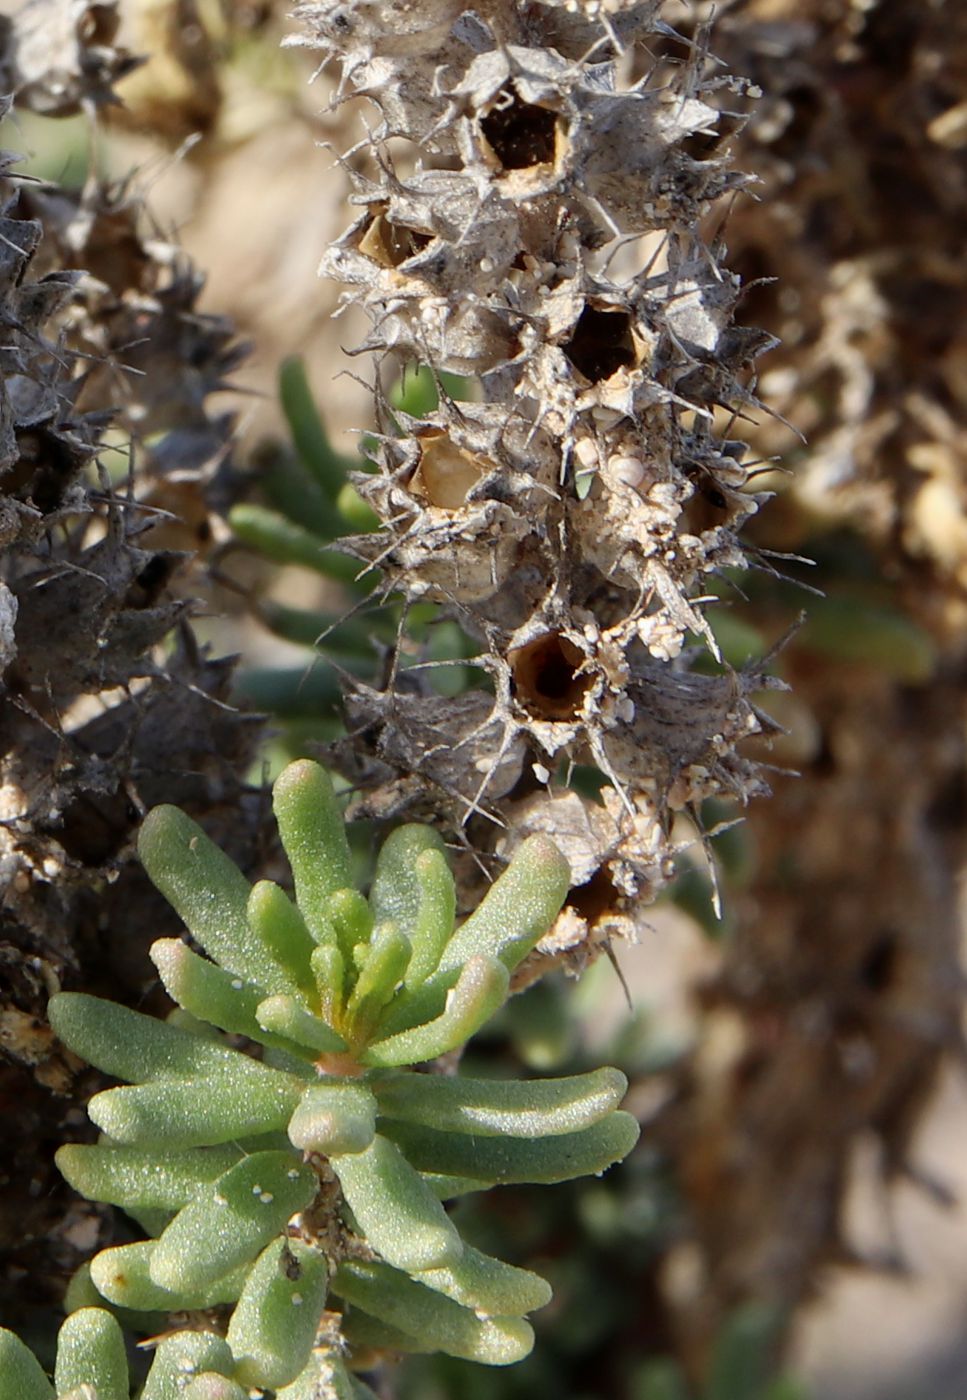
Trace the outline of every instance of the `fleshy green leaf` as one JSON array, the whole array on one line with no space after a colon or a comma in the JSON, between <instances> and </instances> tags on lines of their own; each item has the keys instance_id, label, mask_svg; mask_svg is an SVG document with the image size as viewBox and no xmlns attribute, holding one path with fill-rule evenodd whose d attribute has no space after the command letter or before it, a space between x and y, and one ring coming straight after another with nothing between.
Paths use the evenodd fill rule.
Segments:
<instances>
[{"instance_id":1,"label":"fleshy green leaf","mask_svg":"<svg viewBox=\"0 0 967 1400\"><path fill-rule=\"evenodd\" d=\"M324 1351L318 1346L314 1351L307 1367L294 1382L276 1393L276 1400L318 1400L321 1395L327 1400L378 1400L373 1391L350 1372L335 1349Z\"/></svg>"},{"instance_id":2,"label":"fleshy green leaf","mask_svg":"<svg viewBox=\"0 0 967 1400\"><path fill-rule=\"evenodd\" d=\"M456 909L456 892L454 880L445 856L440 851L428 850L417 856L415 870L420 889L420 906L411 938L413 952L405 980L408 988L420 987L436 970L444 949L453 931Z\"/></svg>"},{"instance_id":3,"label":"fleshy green leaf","mask_svg":"<svg viewBox=\"0 0 967 1400\"><path fill-rule=\"evenodd\" d=\"M139 1084L166 1076L201 1076L239 1069L239 1073L261 1072L261 1067L222 1044L106 1000L79 993L60 993L50 999L48 1010L51 1025L61 1040L80 1057L112 1077Z\"/></svg>"},{"instance_id":4,"label":"fleshy green leaf","mask_svg":"<svg viewBox=\"0 0 967 1400\"><path fill-rule=\"evenodd\" d=\"M604 1117L620 1103L627 1089L627 1078L617 1069L607 1068L566 1078L526 1081L487 1080L402 1073L376 1077L371 1084L379 1100L380 1112L390 1118L423 1124L438 1130L486 1136L510 1135L527 1139L577 1132Z\"/></svg>"},{"instance_id":5,"label":"fleshy green leaf","mask_svg":"<svg viewBox=\"0 0 967 1400\"><path fill-rule=\"evenodd\" d=\"M380 1011L390 1001L403 977L410 957L410 945L405 936L392 924L378 925L368 946L366 956L346 1008L346 1033L354 1044L369 1037L378 1021Z\"/></svg>"},{"instance_id":6,"label":"fleshy green leaf","mask_svg":"<svg viewBox=\"0 0 967 1400\"><path fill-rule=\"evenodd\" d=\"M177 1390L174 1394L175 1400L251 1400L251 1391L230 1379L212 1372L206 1372L197 1376L182 1390Z\"/></svg>"},{"instance_id":7,"label":"fleshy green leaf","mask_svg":"<svg viewBox=\"0 0 967 1400\"><path fill-rule=\"evenodd\" d=\"M333 1289L352 1305L415 1338L422 1344L455 1356L492 1365L512 1364L528 1355L533 1345L533 1330L524 1319L516 1317L479 1318L472 1312L395 1269L377 1261L346 1261L339 1265L333 1280Z\"/></svg>"},{"instance_id":8,"label":"fleshy green leaf","mask_svg":"<svg viewBox=\"0 0 967 1400\"><path fill-rule=\"evenodd\" d=\"M98 1400L128 1400L130 1388L128 1366L124 1338L118 1322L103 1308L84 1308L68 1317L59 1331L55 1373L55 1385L58 1393L62 1394L85 1385L93 1387Z\"/></svg>"},{"instance_id":9,"label":"fleshy green leaf","mask_svg":"<svg viewBox=\"0 0 967 1400\"><path fill-rule=\"evenodd\" d=\"M289 983L248 925L247 914L250 885L235 864L183 811L168 804L152 809L141 826L137 849L148 875L210 957L232 973L265 986L268 991L285 991Z\"/></svg>"},{"instance_id":10,"label":"fleshy green leaf","mask_svg":"<svg viewBox=\"0 0 967 1400\"><path fill-rule=\"evenodd\" d=\"M281 838L293 872L298 906L313 937L320 943L335 942L335 933L326 916L327 900L332 893L351 885L351 859L343 818L329 775L321 766L308 760L298 760L287 767L276 781L273 791L273 803Z\"/></svg>"},{"instance_id":11,"label":"fleshy green leaf","mask_svg":"<svg viewBox=\"0 0 967 1400\"><path fill-rule=\"evenodd\" d=\"M377 857L369 900L375 922L392 921L407 938L411 938L419 916L421 897L420 885L416 873L416 860L425 851L435 851L442 854L444 850L442 838L431 827L420 824L407 824L393 831L385 840Z\"/></svg>"},{"instance_id":12,"label":"fleshy green leaf","mask_svg":"<svg viewBox=\"0 0 967 1400\"><path fill-rule=\"evenodd\" d=\"M509 984L509 973L504 965L492 958L474 955L462 969L455 985L447 993L443 1011L436 1019L372 1043L359 1057L363 1063L377 1068L420 1063L448 1052L465 1043L492 1016L505 1000Z\"/></svg>"},{"instance_id":13,"label":"fleshy green leaf","mask_svg":"<svg viewBox=\"0 0 967 1400\"><path fill-rule=\"evenodd\" d=\"M483 1190L489 1190L495 1183L482 1180L459 1176L423 1171L421 1175L437 1199L445 1202L460 1196Z\"/></svg>"},{"instance_id":14,"label":"fleshy green leaf","mask_svg":"<svg viewBox=\"0 0 967 1400\"><path fill-rule=\"evenodd\" d=\"M181 1400L191 1379L205 1372L216 1372L230 1377L233 1373L233 1360L230 1349L223 1338L211 1333L185 1330L166 1337L156 1349L151 1369L139 1400L171 1400L174 1396Z\"/></svg>"},{"instance_id":15,"label":"fleshy green leaf","mask_svg":"<svg viewBox=\"0 0 967 1400\"><path fill-rule=\"evenodd\" d=\"M265 1249L252 1268L228 1326L227 1339L236 1362L235 1376L247 1385L278 1387L292 1383L308 1364L328 1291L328 1265L325 1255L296 1240L276 1240Z\"/></svg>"},{"instance_id":16,"label":"fleshy green leaf","mask_svg":"<svg viewBox=\"0 0 967 1400\"><path fill-rule=\"evenodd\" d=\"M341 457L333 449L315 404L306 374L305 365L301 357L291 356L283 360L279 373L279 385L281 404L291 431L294 445L304 466L328 498L335 503L347 479L347 470L357 464ZM338 521L334 521L333 535L341 533Z\"/></svg>"},{"instance_id":17,"label":"fleshy green leaf","mask_svg":"<svg viewBox=\"0 0 967 1400\"><path fill-rule=\"evenodd\" d=\"M346 888L334 892L330 897L328 905L329 918L336 931L338 947L347 966L351 964L353 949L357 944L368 943L372 935L374 920L369 904L363 895L356 889Z\"/></svg>"},{"instance_id":18,"label":"fleshy green leaf","mask_svg":"<svg viewBox=\"0 0 967 1400\"><path fill-rule=\"evenodd\" d=\"M524 1314L545 1307L552 1297L550 1285L535 1273L515 1267L481 1252L465 1244L463 1256L455 1263L443 1268L422 1271L416 1276L419 1281L481 1315L499 1316Z\"/></svg>"},{"instance_id":19,"label":"fleshy green leaf","mask_svg":"<svg viewBox=\"0 0 967 1400\"><path fill-rule=\"evenodd\" d=\"M307 1089L289 1124L288 1135L293 1144L303 1151L332 1156L362 1152L372 1143L375 1132L376 1102L368 1087L358 1082L329 1080Z\"/></svg>"},{"instance_id":20,"label":"fleshy green leaf","mask_svg":"<svg viewBox=\"0 0 967 1400\"><path fill-rule=\"evenodd\" d=\"M259 1076L219 1073L188 1079L166 1079L133 1087L121 1087L95 1095L89 1102L88 1113L94 1123L120 1143L173 1150L224 1143L248 1135L286 1128L305 1088L305 1082L295 1076L248 1061Z\"/></svg>"},{"instance_id":21,"label":"fleshy green leaf","mask_svg":"<svg viewBox=\"0 0 967 1400\"><path fill-rule=\"evenodd\" d=\"M363 570L359 562L348 555L324 546L317 535L287 519L280 513L255 504L242 502L232 507L229 513L229 524L239 540L275 562L306 567L324 576L346 583L354 583Z\"/></svg>"},{"instance_id":22,"label":"fleshy green leaf","mask_svg":"<svg viewBox=\"0 0 967 1400\"><path fill-rule=\"evenodd\" d=\"M467 918L446 947L440 962L441 973L459 966L476 954L499 958L511 971L548 930L561 909L570 885L570 867L555 845L543 834L528 837L517 851L507 868L492 886L477 909Z\"/></svg>"},{"instance_id":23,"label":"fleshy green leaf","mask_svg":"<svg viewBox=\"0 0 967 1400\"><path fill-rule=\"evenodd\" d=\"M459 1259L464 1248L460 1236L439 1201L394 1145L378 1134L364 1152L332 1158L332 1164L354 1216L371 1246L390 1263L407 1270L441 1267Z\"/></svg>"},{"instance_id":24,"label":"fleshy green leaf","mask_svg":"<svg viewBox=\"0 0 967 1400\"><path fill-rule=\"evenodd\" d=\"M409 1161L421 1170L488 1180L497 1184L557 1182L591 1174L599 1174L628 1155L639 1135L638 1123L630 1114L618 1110L580 1132L535 1140L506 1137L473 1137L454 1132L441 1132L425 1126L390 1120L382 1120L379 1129L400 1146Z\"/></svg>"},{"instance_id":25,"label":"fleshy green leaf","mask_svg":"<svg viewBox=\"0 0 967 1400\"><path fill-rule=\"evenodd\" d=\"M325 1020L332 1025L341 1025L345 1002L347 971L352 963L334 943L321 945L314 950L311 959L311 969L322 1014Z\"/></svg>"},{"instance_id":26,"label":"fleshy green leaf","mask_svg":"<svg viewBox=\"0 0 967 1400\"><path fill-rule=\"evenodd\" d=\"M91 1262L91 1278L99 1293L110 1302L126 1308L149 1312L168 1312L186 1309L201 1309L235 1301L240 1293L248 1272L246 1265L204 1289L191 1293L173 1293L156 1285L150 1277L150 1262L157 1241L149 1240L102 1250Z\"/></svg>"},{"instance_id":27,"label":"fleshy green leaf","mask_svg":"<svg viewBox=\"0 0 967 1400\"><path fill-rule=\"evenodd\" d=\"M313 1055L343 1053L347 1050L346 1042L319 1017L312 1014L299 1004L293 996L277 995L260 1002L256 1010L256 1017L260 1026L267 1032L272 1032L298 1044Z\"/></svg>"},{"instance_id":28,"label":"fleshy green leaf","mask_svg":"<svg viewBox=\"0 0 967 1400\"><path fill-rule=\"evenodd\" d=\"M283 1229L292 1215L308 1207L317 1192L318 1180L310 1168L297 1163L291 1152L263 1152L243 1158L213 1183L198 1193L175 1217L158 1240L150 1262L150 1276L155 1283L174 1292L198 1292L253 1258Z\"/></svg>"},{"instance_id":29,"label":"fleshy green leaf","mask_svg":"<svg viewBox=\"0 0 967 1400\"><path fill-rule=\"evenodd\" d=\"M305 1048L286 1037L267 1032L256 1017L256 1008L266 999L266 988L241 978L192 952L180 939L158 939L150 947L150 956L169 995L187 1011L231 1034L242 1034L253 1040L281 1049L292 1055L305 1057Z\"/></svg>"},{"instance_id":30,"label":"fleshy green leaf","mask_svg":"<svg viewBox=\"0 0 967 1400\"><path fill-rule=\"evenodd\" d=\"M268 880L261 880L252 887L247 906L247 916L251 929L270 955L300 990L311 995L313 987L310 965L311 954L316 946L298 909L278 885Z\"/></svg>"},{"instance_id":31,"label":"fleshy green leaf","mask_svg":"<svg viewBox=\"0 0 967 1400\"><path fill-rule=\"evenodd\" d=\"M194 1197L198 1191L224 1173L241 1156L236 1146L181 1152L167 1152L122 1146L70 1144L60 1148L54 1156L59 1170L73 1188L88 1199L110 1203L121 1208L178 1210Z\"/></svg>"},{"instance_id":32,"label":"fleshy green leaf","mask_svg":"<svg viewBox=\"0 0 967 1400\"><path fill-rule=\"evenodd\" d=\"M39 1363L26 1345L10 1331L0 1328L0 1400L54 1400L55 1392Z\"/></svg>"}]
</instances>

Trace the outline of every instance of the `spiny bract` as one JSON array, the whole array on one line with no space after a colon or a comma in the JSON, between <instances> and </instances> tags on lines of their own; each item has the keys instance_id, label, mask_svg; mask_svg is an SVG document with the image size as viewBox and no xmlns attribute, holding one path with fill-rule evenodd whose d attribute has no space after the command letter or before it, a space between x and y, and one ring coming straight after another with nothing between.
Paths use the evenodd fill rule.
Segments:
<instances>
[{"instance_id":1,"label":"spiny bract","mask_svg":"<svg viewBox=\"0 0 967 1400\"><path fill-rule=\"evenodd\" d=\"M331 780L314 762L298 761L285 770L274 787L275 813L294 877L295 901L269 880L250 886L232 862L177 808L160 806L145 820L140 839L142 862L209 957L172 938L156 941L151 954L167 990L180 1007L166 1023L91 996L61 993L50 1002L51 1024L71 1049L128 1085L96 1094L88 1111L105 1136L97 1146L64 1146L57 1163L77 1190L131 1213L153 1238L101 1252L75 1291L75 1303L96 1301L142 1312L173 1312L235 1304L227 1331L234 1379L251 1386L297 1386L312 1365L329 1292L341 1299L343 1340L368 1348L437 1350L491 1364L508 1364L528 1354L534 1337L524 1314L547 1303L551 1292L542 1278L482 1254L464 1242L441 1202L497 1183L557 1181L604 1170L630 1151L639 1133L634 1118L616 1109L627 1084L616 1069L529 1083L446 1077L406 1069L459 1049L504 1002L511 973L554 920L569 886L569 866L542 834L527 840L476 910L455 930L455 887L437 833L416 824L396 829L381 848L368 900L352 884L348 841ZM235 1048L221 1033L244 1036L264 1047L261 1062Z\"/></svg>"}]
</instances>

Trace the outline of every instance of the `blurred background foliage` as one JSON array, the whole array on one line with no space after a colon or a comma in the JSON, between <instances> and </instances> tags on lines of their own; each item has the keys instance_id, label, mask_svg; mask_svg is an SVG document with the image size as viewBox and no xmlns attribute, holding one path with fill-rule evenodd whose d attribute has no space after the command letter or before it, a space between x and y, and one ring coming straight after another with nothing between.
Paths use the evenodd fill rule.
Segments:
<instances>
[{"instance_id":1,"label":"blurred background foliage","mask_svg":"<svg viewBox=\"0 0 967 1400\"><path fill-rule=\"evenodd\" d=\"M962 1393L967 1347L956 1323L967 1300L967 1273L934 1248L957 1160L921 1161L922 1128L964 1109L948 1067L963 1061L960 878L964 863L967 526L967 8L954 0L738 0L718 6L712 50L764 92L751 121L730 136L737 165L759 176L756 197L737 200L724 224L732 263L748 284L742 318L779 336L756 391L781 417L743 426L776 500L750 526L762 568L722 585L722 606L710 616L727 663L765 656L791 687L767 706L786 729L760 757L775 766L774 794L733 827L727 809L703 811L717 870L684 820L682 871L638 948L616 948L635 1012L604 959L577 987L551 977L520 996L473 1052L475 1073L573 1072L605 1058L626 1071L645 1130L639 1152L604 1180L462 1203L462 1227L477 1244L545 1272L556 1288L530 1361L496 1374L437 1358L416 1358L382 1380L383 1394L402 1400L558 1395L573 1400L953 1400ZM253 791L287 760L339 737L338 670L373 681L391 661L425 667L442 694L458 694L474 677L471 642L430 605L403 610L336 542L373 524L350 476L367 469L368 387L347 372L336 289L314 279L319 254L344 223L344 178L318 142L345 145L303 58L281 48L285 6L224 0L120 0L120 42L147 60L116 83L123 104L53 122L30 111L6 118L2 145L27 152L22 170L80 193L93 177L131 183L160 238L173 231L208 279L204 310L230 316L251 352L233 378L232 477L225 489L134 477L133 490L189 522L195 559L175 586L203 602L193 625L201 640L240 653L232 699L269 717L248 771ZM397 411L423 412L439 391L472 398L473 387L402 365L384 388ZM902 1278L910 1257L918 1269L939 1268L941 1303L915 1284L842 1283L843 1265ZM694 34L713 7L684 1L667 6L677 28ZM927 1217L902 1192L911 1181L932 1200ZM50 1268L66 1269L62 1242Z\"/></svg>"}]
</instances>

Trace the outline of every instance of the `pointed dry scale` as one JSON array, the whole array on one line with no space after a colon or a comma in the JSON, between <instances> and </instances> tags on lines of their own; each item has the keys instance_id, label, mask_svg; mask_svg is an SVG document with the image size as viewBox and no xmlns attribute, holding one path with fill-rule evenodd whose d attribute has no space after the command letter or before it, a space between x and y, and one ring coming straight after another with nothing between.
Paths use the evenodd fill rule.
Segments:
<instances>
[{"instance_id":1,"label":"pointed dry scale","mask_svg":"<svg viewBox=\"0 0 967 1400\"><path fill-rule=\"evenodd\" d=\"M322 261L372 328L361 349L468 378L480 401L451 400L418 418L378 403L382 433L372 440L378 472L354 480L382 526L338 542L361 566L377 567L398 595L440 604L478 644L494 687L443 700L410 673L385 691L348 683L349 736L338 758L362 794L358 810L377 816L427 807L449 826L476 821L472 840L485 847L506 827L505 855L520 841L517 781L531 771L553 773L561 759L597 766L621 796L616 841L589 819L580 840L573 820L561 831L554 782L542 804L526 796L527 822L556 838L584 883L597 873L617 891L605 914L654 898L673 868L669 813L717 794L743 801L766 788L758 769L736 751L763 724L748 695L763 682L759 672L690 673L682 651L689 636L718 649L701 603L711 577L747 562L737 531L767 497L750 489L743 444L727 439L714 415L759 407L750 388L752 362L772 340L732 323L742 286L700 232L715 201L749 182L730 168L723 146L745 94L697 41L629 87L626 48L675 42L656 2L581 6L496 0L466 12L461 0L420 7L394 0L300 6L305 42L341 67L337 101L366 97L370 133L345 164L362 214ZM555 954L568 943L558 928Z\"/></svg>"},{"instance_id":2,"label":"pointed dry scale","mask_svg":"<svg viewBox=\"0 0 967 1400\"><path fill-rule=\"evenodd\" d=\"M627 1083L616 1069L529 1083L434 1077L408 1068L458 1049L504 1003L512 973L552 923L568 891L568 865L545 835L530 837L472 915L454 929L454 883L435 832L413 824L394 831L380 851L369 900L352 887L349 847L331 780L319 766L303 760L286 768L274 787L274 807L294 878L295 902L268 881L251 888L237 868L179 809L156 808L141 828L140 853L147 869L207 956L174 939L159 940L151 952L166 989L183 1011L169 1024L90 996L61 993L50 1002L51 1023L70 1049L125 1085L94 1095L89 1115L106 1136L97 1146L65 1146L56 1160L71 1184L92 1199L113 1203L149 1226L153 1239L102 1251L74 1292L73 1306L94 1302L140 1313L169 1313L234 1303L224 1348L231 1383L278 1388L280 1396L308 1395L320 1361L314 1346L329 1292L340 1301L359 1344L433 1350L501 1366L527 1355L534 1337L524 1314L549 1302L550 1290L541 1278L465 1245L442 1200L505 1182L554 1182L603 1171L626 1155L639 1135L636 1120L617 1109ZM244 1035L264 1049L259 1061L231 1046L222 1034Z\"/></svg>"}]
</instances>

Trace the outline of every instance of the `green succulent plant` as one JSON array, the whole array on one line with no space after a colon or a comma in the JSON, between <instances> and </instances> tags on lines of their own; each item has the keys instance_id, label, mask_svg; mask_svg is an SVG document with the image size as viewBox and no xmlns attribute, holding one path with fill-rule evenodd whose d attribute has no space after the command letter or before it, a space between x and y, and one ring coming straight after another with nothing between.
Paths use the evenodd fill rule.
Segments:
<instances>
[{"instance_id":1,"label":"green succulent plant","mask_svg":"<svg viewBox=\"0 0 967 1400\"><path fill-rule=\"evenodd\" d=\"M140 1312L177 1312L234 1304L227 1332L232 1380L298 1397L317 1360L330 1294L341 1302L336 1336L359 1350L436 1351L500 1366L519 1360L530 1351L534 1334L524 1315L548 1302L551 1290L541 1277L482 1254L464 1241L442 1202L495 1184L560 1181L602 1171L626 1155L638 1137L636 1120L617 1109L627 1083L617 1069L528 1082L481 1080L413 1070L462 1047L507 999L511 972L548 929L568 892L569 866L546 836L528 838L474 912L455 929L455 887L439 836L427 826L403 825L382 844L368 900L352 884L348 841L333 785L321 766L300 760L283 771L274 788L275 814L294 878L295 901L269 880L253 886L188 817L172 806L152 810L141 829L140 854L150 877L180 915L207 958L179 940L159 939L150 951L167 991L179 1007L167 1023L91 996L64 992L50 1001L51 1024L71 1050L126 1084L94 1095L88 1113L105 1136L97 1146L65 1145L56 1158L63 1174L82 1194L127 1210L152 1238L106 1250L91 1261L89 1286L102 1303ZM260 1061L226 1038L242 1036L263 1047Z\"/></svg>"}]
</instances>

